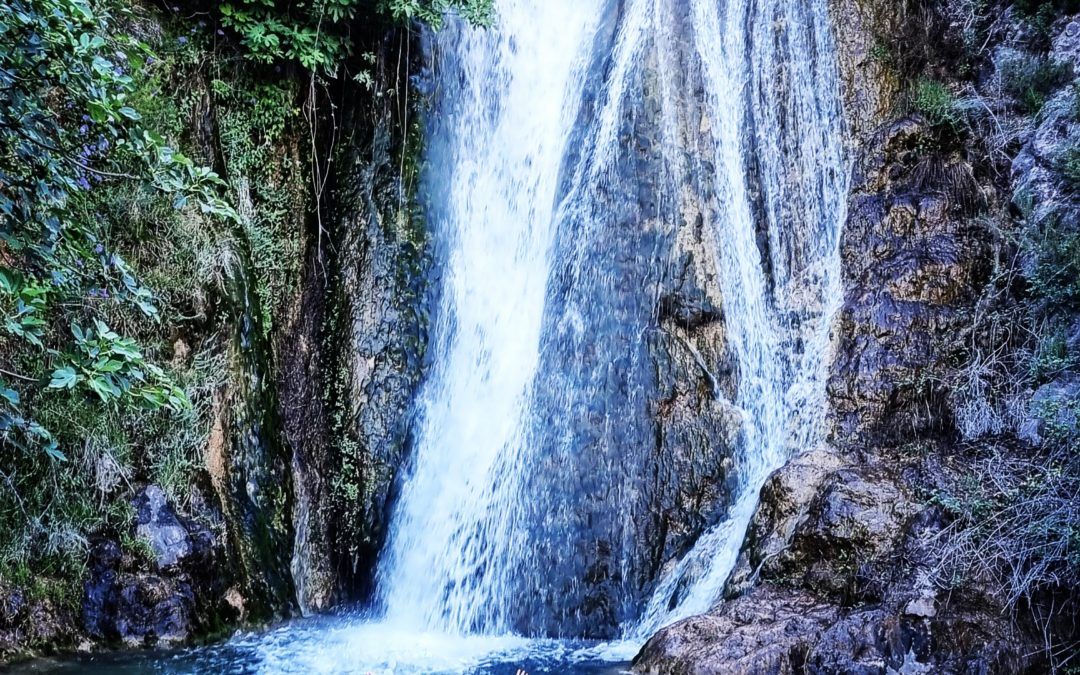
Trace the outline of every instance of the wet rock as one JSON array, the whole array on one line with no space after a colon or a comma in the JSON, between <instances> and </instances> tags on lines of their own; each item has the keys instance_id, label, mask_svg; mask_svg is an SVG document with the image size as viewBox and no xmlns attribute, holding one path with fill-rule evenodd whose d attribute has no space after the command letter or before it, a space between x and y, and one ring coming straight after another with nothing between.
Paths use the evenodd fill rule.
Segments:
<instances>
[{"instance_id":1,"label":"wet rock","mask_svg":"<svg viewBox=\"0 0 1080 675\"><path fill-rule=\"evenodd\" d=\"M795 530L790 549L765 565L763 575L774 578L799 577L805 586L840 600L846 600L857 591L866 592L858 577L867 574L867 566L884 564L885 559L902 541L912 518L919 510L919 506L901 485L895 474L880 466L862 466L836 471L825 480L819 493L810 504L806 519Z\"/></svg>"},{"instance_id":2,"label":"wet rock","mask_svg":"<svg viewBox=\"0 0 1080 675\"><path fill-rule=\"evenodd\" d=\"M69 608L58 605L49 600L29 597L23 589L12 587L0 579L0 662L12 656L25 653L29 649L39 648L46 651L51 651L73 643L77 634L77 618Z\"/></svg>"},{"instance_id":3,"label":"wet rock","mask_svg":"<svg viewBox=\"0 0 1080 675\"><path fill-rule=\"evenodd\" d=\"M115 634L114 627L118 569L123 557L119 545L113 541L105 540L94 545L90 552L88 576L84 586L84 594L82 606L83 624L84 628L89 635L100 640L108 639Z\"/></svg>"},{"instance_id":4,"label":"wet rock","mask_svg":"<svg viewBox=\"0 0 1080 675\"><path fill-rule=\"evenodd\" d=\"M728 582L725 594L730 597L740 594L753 584L762 565L787 550L797 527L806 520L813 498L828 475L848 463L831 448L823 446L805 452L792 459L787 465L772 474L761 490L760 502L751 523L736 566Z\"/></svg>"},{"instance_id":5,"label":"wet rock","mask_svg":"<svg viewBox=\"0 0 1080 675\"><path fill-rule=\"evenodd\" d=\"M837 55L843 86L844 107L853 137L858 138L875 128L884 114L888 111L900 90L900 82L884 60L875 56L875 49L879 49L878 36L893 33L899 17L894 4L877 0L832 0L828 3L835 35Z\"/></svg>"},{"instance_id":6,"label":"wet rock","mask_svg":"<svg viewBox=\"0 0 1080 675\"><path fill-rule=\"evenodd\" d=\"M184 582L151 574L122 574L116 579L115 614L113 619L106 627L106 635L131 646L145 646L177 644L186 640L191 634L194 597L190 585Z\"/></svg>"},{"instance_id":7,"label":"wet rock","mask_svg":"<svg viewBox=\"0 0 1080 675\"><path fill-rule=\"evenodd\" d=\"M968 164L955 159L933 156L917 151L928 129L922 120L911 116L888 125L877 133L859 162L842 246L845 280L845 301L839 316L839 341L827 388L833 406L835 442L844 449L870 436L884 441L909 431L938 431L951 420L946 394L934 374L949 368L964 345L956 338L971 325L966 312L989 276L989 233L971 216L980 210L986 199Z\"/></svg>"},{"instance_id":8,"label":"wet rock","mask_svg":"<svg viewBox=\"0 0 1080 675\"><path fill-rule=\"evenodd\" d=\"M92 549L90 574L84 588L83 623L87 634L100 641L108 643L121 643L131 646L151 646L159 644L175 644L185 641L191 635L194 621L195 594L186 576L166 576L144 572L125 572L120 569L124 563L123 556L115 542L101 542Z\"/></svg>"},{"instance_id":9,"label":"wet rock","mask_svg":"<svg viewBox=\"0 0 1080 675\"><path fill-rule=\"evenodd\" d=\"M158 487L151 485L141 490L133 501L136 510L135 535L148 542L153 559L123 549L116 541L106 539L95 542L90 551L82 603L82 625L86 635L102 643L142 646L178 644L222 620L234 621L241 617L235 612L222 611L220 597L228 577L220 573L223 561L220 543L206 526L177 514Z\"/></svg>"},{"instance_id":10,"label":"wet rock","mask_svg":"<svg viewBox=\"0 0 1080 675\"><path fill-rule=\"evenodd\" d=\"M153 550L157 564L161 568L173 567L192 551L193 546L187 530L180 522L173 507L168 503L164 494L158 485L149 485L132 501L136 512L136 535L148 542Z\"/></svg>"},{"instance_id":11,"label":"wet rock","mask_svg":"<svg viewBox=\"0 0 1080 675\"><path fill-rule=\"evenodd\" d=\"M805 593L765 588L759 588L752 594L724 603L710 614L690 618L663 629L647 642L633 662L633 672L645 674L686 675L737 674L744 675L789 674L802 672L807 654L819 637L839 616L840 610Z\"/></svg>"},{"instance_id":12,"label":"wet rock","mask_svg":"<svg viewBox=\"0 0 1080 675\"><path fill-rule=\"evenodd\" d=\"M342 600L362 597L370 590L372 569L386 536L393 489L408 447L408 413L422 372L426 333L430 255L426 235L400 200L398 157L389 109L373 117L362 99L344 101L342 129L352 145L328 184L328 202L336 205L310 243L302 297L284 343L279 381L285 437L293 451L295 544L292 548L292 572L301 608L311 611L323 610Z\"/></svg>"}]
</instances>

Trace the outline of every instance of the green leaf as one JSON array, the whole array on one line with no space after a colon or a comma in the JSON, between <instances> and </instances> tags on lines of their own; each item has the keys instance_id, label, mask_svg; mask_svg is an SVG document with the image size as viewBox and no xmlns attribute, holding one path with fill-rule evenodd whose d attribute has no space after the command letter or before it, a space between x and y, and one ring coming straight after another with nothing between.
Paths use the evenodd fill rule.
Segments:
<instances>
[{"instance_id":1,"label":"green leaf","mask_svg":"<svg viewBox=\"0 0 1080 675\"><path fill-rule=\"evenodd\" d=\"M97 101L90 101L88 104L88 111L91 118L94 122L101 124L107 122L110 118L109 110L105 105Z\"/></svg>"},{"instance_id":2,"label":"green leaf","mask_svg":"<svg viewBox=\"0 0 1080 675\"><path fill-rule=\"evenodd\" d=\"M52 374L52 378L48 386L53 389L72 389L78 381L78 374L75 369L69 366L64 367L54 370Z\"/></svg>"}]
</instances>

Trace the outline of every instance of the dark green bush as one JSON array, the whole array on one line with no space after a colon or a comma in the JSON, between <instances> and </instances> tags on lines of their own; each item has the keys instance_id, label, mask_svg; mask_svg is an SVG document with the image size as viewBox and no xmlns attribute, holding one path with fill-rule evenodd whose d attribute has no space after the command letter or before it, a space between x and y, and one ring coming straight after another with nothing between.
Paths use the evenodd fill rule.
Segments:
<instances>
[{"instance_id":1,"label":"dark green bush","mask_svg":"<svg viewBox=\"0 0 1080 675\"><path fill-rule=\"evenodd\" d=\"M234 0L218 5L222 24L237 33L250 58L263 64L292 59L309 70L332 74L352 50L351 34L354 22L369 22L380 16L402 23L415 20L438 26L446 12L454 11L471 22L484 26L491 21L493 10L492 0L303 0L299 2L277 2L273 0Z\"/></svg>"}]
</instances>

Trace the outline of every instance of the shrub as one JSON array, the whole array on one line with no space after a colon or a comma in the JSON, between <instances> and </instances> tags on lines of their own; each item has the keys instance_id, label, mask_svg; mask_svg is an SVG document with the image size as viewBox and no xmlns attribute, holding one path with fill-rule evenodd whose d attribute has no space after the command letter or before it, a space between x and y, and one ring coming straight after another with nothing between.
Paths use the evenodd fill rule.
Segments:
<instances>
[{"instance_id":1,"label":"shrub","mask_svg":"<svg viewBox=\"0 0 1080 675\"><path fill-rule=\"evenodd\" d=\"M235 0L219 4L222 24L236 32L251 59L264 63L286 60L296 61L308 70L331 74L351 52L350 23L362 16L367 21L372 20L370 0L306 0L288 3L271 0ZM437 27L446 12L455 11L468 21L481 25L489 24L493 11L492 0L380 0L374 7L375 11L397 22L422 21Z\"/></svg>"},{"instance_id":2,"label":"shrub","mask_svg":"<svg viewBox=\"0 0 1080 675\"><path fill-rule=\"evenodd\" d=\"M913 101L915 109L921 113L934 125L946 125L955 127L959 122L955 98L948 88L941 82L925 78L921 78L916 82Z\"/></svg>"},{"instance_id":3,"label":"shrub","mask_svg":"<svg viewBox=\"0 0 1080 675\"><path fill-rule=\"evenodd\" d=\"M1071 63L1052 61L1049 57L1015 54L999 64L998 68L1003 92L1013 98L1021 112L1031 115L1039 113L1054 91L1069 81L1073 75Z\"/></svg>"},{"instance_id":4,"label":"shrub","mask_svg":"<svg viewBox=\"0 0 1080 675\"><path fill-rule=\"evenodd\" d=\"M1064 666L1077 647L1074 615L1080 592L1080 441L1074 429L1058 434L1050 430L1045 447L1029 455L1001 446L989 447L947 479L944 488L934 499L955 520L938 535L940 559L935 570L936 581L946 589L978 579L987 584L1005 606L1015 609L1027 608L1045 639L1045 653L1056 667Z\"/></svg>"},{"instance_id":5,"label":"shrub","mask_svg":"<svg viewBox=\"0 0 1080 675\"><path fill-rule=\"evenodd\" d=\"M1013 6L1017 15L1032 27L1038 40L1045 42L1049 40L1052 26L1056 19L1073 14L1080 11L1080 0L1017 0Z\"/></svg>"}]
</instances>

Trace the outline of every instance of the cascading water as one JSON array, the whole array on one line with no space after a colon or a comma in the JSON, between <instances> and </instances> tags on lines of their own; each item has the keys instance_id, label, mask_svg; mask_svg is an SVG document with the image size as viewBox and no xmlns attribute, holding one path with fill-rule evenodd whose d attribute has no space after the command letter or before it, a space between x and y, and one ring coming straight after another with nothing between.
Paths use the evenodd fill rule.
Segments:
<instances>
[{"instance_id":1,"label":"cascading water","mask_svg":"<svg viewBox=\"0 0 1080 675\"><path fill-rule=\"evenodd\" d=\"M824 1L662 0L533 2L510 0L498 4L499 26L489 33L456 25L435 38L436 99L429 153L428 207L445 248L445 282L435 341L435 367L424 398L413 472L405 486L379 573L380 600L393 621L441 631L499 633L514 631L580 635L589 631L588 556L602 550L612 568L606 617L638 641L671 620L709 609L730 573L762 483L792 452L815 441L822 412L829 323L838 298L838 243L847 192L837 86ZM734 407L741 417L728 511L657 584L647 603L634 590L643 573L634 557L635 522L648 509L641 496L652 459L626 446L646 439L649 357L643 335L654 328L661 273L653 270L669 253L687 199L705 207L705 235L722 298L729 353L738 374ZM704 98L695 146L686 149L686 94L673 88L692 81ZM643 158L627 169L627 139L649 143ZM641 104L648 86L657 105ZM680 188L689 182L698 187L688 198Z\"/></svg>"},{"instance_id":2,"label":"cascading water","mask_svg":"<svg viewBox=\"0 0 1080 675\"><path fill-rule=\"evenodd\" d=\"M739 483L726 518L704 534L668 575L660 580L640 619L627 628L629 638L644 639L661 626L711 608L733 567L766 477L784 464L794 450L808 448L819 440L823 415L830 322L840 302L839 243L847 196L847 173L843 156L843 127L825 2L790 3L783 0L710 2L694 0L692 10L695 43L701 58L715 145L715 183L721 214L714 224L713 239L725 305L725 324L741 377L735 402L743 417L742 438L735 452ZM762 229L766 235L764 247L760 243Z\"/></svg>"},{"instance_id":3,"label":"cascading water","mask_svg":"<svg viewBox=\"0 0 1080 675\"><path fill-rule=\"evenodd\" d=\"M589 44L600 14L600 0L509 1L499 5L499 29L491 32L472 30L457 22L438 35L435 55L437 108L427 161L438 168L429 175L427 205L431 224L442 236L446 278L433 343L435 370L424 393L414 472L405 486L378 576L379 592L390 620L432 630L502 632L509 628L505 620L507 562L519 546L528 546L506 502L513 499L516 472L521 470L530 387L537 370L545 292L548 282L559 172L584 87Z\"/></svg>"},{"instance_id":4,"label":"cascading water","mask_svg":"<svg viewBox=\"0 0 1080 675\"><path fill-rule=\"evenodd\" d=\"M839 301L839 238L847 195L838 84L824 0L496 0L497 25L477 30L454 20L427 41L432 106L427 131L424 204L437 248L441 289L431 352L432 369L421 396L412 460L392 517L390 535L378 567L376 614L296 623L173 663L177 671L241 665L277 672L479 672L521 664L533 672L608 672L605 660L625 660L658 628L716 603L734 564L763 483L793 452L819 441L831 320ZM693 415L705 421L665 442L664 411L679 406L674 364L693 371ZM679 472L690 466L711 497L687 507ZM667 512L679 510L692 522L672 534ZM667 456L683 440L691 444L690 458ZM618 639L598 647L579 638Z\"/></svg>"}]
</instances>

